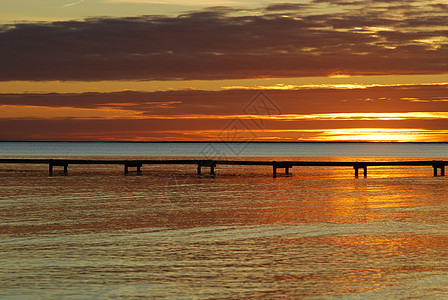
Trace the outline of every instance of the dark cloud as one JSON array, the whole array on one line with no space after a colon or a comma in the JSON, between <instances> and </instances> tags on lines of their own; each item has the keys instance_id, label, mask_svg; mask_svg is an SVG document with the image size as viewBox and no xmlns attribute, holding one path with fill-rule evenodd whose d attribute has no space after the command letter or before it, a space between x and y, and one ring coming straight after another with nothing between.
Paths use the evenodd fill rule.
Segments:
<instances>
[{"instance_id":1,"label":"dark cloud","mask_svg":"<svg viewBox=\"0 0 448 300\"><path fill-rule=\"evenodd\" d=\"M365 4L365 1L354 1L336 0L314 0L311 2L316 3L326 3L334 5L361 5Z\"/></svg>"},{"instance_id":2,"label":"dark cloud","mask_svg":"<svg viewBox=\"0 0 448 300\"><path fill-rule=\"evenodd\" d=\"M446 44L447 31L440 27L446 25L447 12L434 4L422 8L410 5L387 6L385 1L368 1L364 9L341 11L330 14L309 14L300 10L304 6L291 3L276 4L265 7L266 14L238 11L231 8L219 7L182 14L177 17L159 16L144 16L128 18L90 18L83 21L75 21L5 25L0 28L0 80L81 80L85 81L106 80L147 80L214 79L311 76L325 76L337 73L357 75L402 74L428 74L448 72L448 48ZM415 41L416 36L420 41L436 37L441 38L442 43L436 47L430 43ZM373 28L388 27L388 31L374 32ZM395 5L409 1L394 1ZM380 4L372 9L371 3ZM340 1L328 1L340 5Z\"/></svg>"},{"instance_id":3,"label":"dark cloud","mask_svg":"<svg viewBox=\"0 0 448 300\"><path fill-rule=\"evenodd\" d=\"M272 4L267 6L265 9L267 11L293 11L306 9L312 7L308 4L298 3L275 3L277 4Z\"/></svg>"},{"instance_id":4,"label":"dark cloud","mask_svg":"<svg viewBox=\"0 0 448 300\"><path fill-rule=\"evenodd\" d=\"M90 109L103 108L123 109L134 111L148 115L166 116L171 115L233 115L243 114L245 108L259 92L252 90L237 90L209 91L192 90L180 91L152 92L140 92L132 91L105 93L95 93L61 94L57 93L41 94L0 94L0 105L11 105L59 108L65 107ZM283 114L298 114L370 112L383 113L410 111L419 112L430 111L428 112L447 111L448 107L448 85L407 85L403 86L377 86L364 88L344 89L339 89L318 87L294 90L266 90L274 106L281 107Z\"/></svg>"},{"instance_id":5,"label":"dark cloud","mask_svg":"<svg viewBox=\"0 0 448 300\"><path fill-rule=\"evenodd\" d=\"M448 4L439 3L435 3L433 4L429 4L433 7L440 10L448 11Z\"/></svg>"},{"instance_id":6,"label":"dark cloud","mask_svg":"<svg viewBox=\"0 0 448 300\"><path fill-rule=\"evenodd\" d=\"M229 123L229 120L179 120L175 122L170 120L88 120L68 119L64 120L26 119L0 119L0 141L87 141L110 140L130 140L135 141L144 140L149 141L204 140L227 141L223 136ZM332 128L337 129L368 128L384 128L397 129L408 128L412 129L419 128L429 131L439 131L445 142L447 136L448 120L441 120L425 120L353 121L349 120L331 121L297 121L293 122L271 121L265 123L266 127L261 131L256 131L252 128L242 130L239 134L249 136L256 132L257 140L264 140L263 136L280 136L279 130L285 132L293 130L298 133L290 132L284 137L298 139L305 135L300 131L315 130L325 131ZM321 138L320 133L316 132L313 137L316 142ZM441 141L437 136L431 141ZM208 134L203 132L207 130L215 132Z\"/></svg>"},{"instance_id":7,"label":"dark cloud","mask_svg":"<svg viewBox=\"0 0 448 300\"><path fill-rule=\"evenodd\" d=\"M188 91L97 93L63 94L0 94L0 109L28 106L31 113L34 107L47 108L55 108L90 109L87 116L71 117L64 117L56 110L51 118L39 116L39 109L34 117L0 117L0 140L186 140L218 140L229 133L231 121L241 119L247 110L249 115L266 114L266 110L256 101L257 91L250 90L199 91ZM269 107L279 107L283 115L339 114L337 119L326 118L308 119L265 120L261 123L255 123L249 118L243 119L244 125L241 134L249 134L253 131L257 131L257 139L263 140L263 136L282 136L278 131L285 131L287 137L301 137L305 134L313 134L315 140L319 140L319 133L301 133L299 131L359 128L406 128L438 131L444 138L436 137L431 141L447 140L448 126L448 118L433 112L446 112L448 108L448 85L407 85L403 86L381 86L352 89L339 89L319 87L295 90L265 90ZM95 114L95 109L104 110L127 110L131 113L125 116L99 117ZM351 117L351 113L378 113L385 118L370 120L357 117ZM389 113L405 114L401 120L386 119ZM429 119L419 117L421 112L427 112L435 117ZM405 119L408 112L416 112L417 117Z\"/></svg>"}]
</instances>

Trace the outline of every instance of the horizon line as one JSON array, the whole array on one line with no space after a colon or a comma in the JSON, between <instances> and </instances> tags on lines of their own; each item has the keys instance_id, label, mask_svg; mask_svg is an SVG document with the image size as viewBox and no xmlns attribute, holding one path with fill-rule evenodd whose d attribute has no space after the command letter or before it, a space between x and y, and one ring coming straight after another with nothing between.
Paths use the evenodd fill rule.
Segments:
<instances>
[{"instance_id":1,"label":"horizon line","mask_svg":"<svg viewBox=\"0 0 448 300\"><path fill-rule=\"evenodd\" d=\"M448 141L433 142L403 141L404 142L398 141L219 141L215 140L205 141L196 141L198 140L190 141L129 141L125 140L109 141L101 141L95 140L87 141L75 141L41 140L37 141L31 140L0 140L0 143L21 143L19 142L28 143L229 143L233 144L242 143L367 143L372 144L377 143L400 144L448 144Z\"/></svg>"}]
</instances>

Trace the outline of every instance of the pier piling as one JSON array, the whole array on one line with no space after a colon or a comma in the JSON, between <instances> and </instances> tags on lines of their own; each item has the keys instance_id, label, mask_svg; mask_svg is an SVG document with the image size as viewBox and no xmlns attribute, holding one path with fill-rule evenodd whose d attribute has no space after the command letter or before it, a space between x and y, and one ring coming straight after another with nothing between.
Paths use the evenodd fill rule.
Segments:
<instances>
[{"instance_id":1,"label":"pier piling","mask_svg":"<svg viewBox=\"0 0 448 300\"><path fill-rule=\"evenodd\" d=\"M131 167L135 167L137 175L141 175L142 173L141 169L142 165L142 163L137 161L136 162L126 161L124 164L124 174L127 175L129 174L129 168Z\"/></svg>"},{"instance_id":2,"label":"pier piling","mask_svg":"<svg viewBox=\"0 0 448 300\"><path fill-rule=\"evenodd\" d=\"M438 169L440 169L440 176L445 176L445 164L442 162L437 162L433 164L433 171L434 177L438 177Z\"/></svg>"},{"instance_id":3,"label":"pier piling","mask_svg":"<svg viewBox=\"0 0 448 300\"><path fill-rule=\"evenodd\" d=\"M280 168L284 168L285 170L285 175L287 176L291 175L290 170L293 166L292 164L283 162L278 162L274 161L272 162L273 168L273 177L276 178L277 176L277 169Z\"/></svg>"},{"instance_id":4,"label":"pier piling","mask_svg":"<svg viewBox=\"0 0 448 300\"><path fill-rule=\"evenodd\" d=\"M210 169L210 174L211 176L215 176L215 172L216 162L211 160L201 160L197 162L197 175L201 175L201 171L202 167L209 167Z\"/></svg>"},{"instance_id":5,"label":"pier piling","mask_svg":"<svg viewBox=\"0 0 448 300\"><path fill-rule=\"evenodd\" d=\"M68 174L68 163L66 161L62 161L52 160L52 158L49 162L49 175L52 176L53 174L53 167L56 166L62 166L64 168L63 171L63 173L66 177Z\"/></svg>"},{"instance_id":6,"label":"pier piling","mask_svg":"<svg viewBox=\"0 0 448 300\"><path fill-rule=\"evenodd\" d=\"M359 169L363 169L363 176L366 177L367 177L367 165L365 164L355 163L353 167L355 171L355 177L358 178L359 176Z\"/></svg>"}]
</instances>

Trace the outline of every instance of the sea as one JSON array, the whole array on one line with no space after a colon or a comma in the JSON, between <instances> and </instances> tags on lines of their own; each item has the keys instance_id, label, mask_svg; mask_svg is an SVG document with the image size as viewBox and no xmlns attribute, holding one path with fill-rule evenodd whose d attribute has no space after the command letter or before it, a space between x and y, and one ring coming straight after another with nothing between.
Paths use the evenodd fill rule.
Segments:
<instances>
[{"instance_id":1,"label":"sea","mask_svg":"<svg viewBox=\"0 0 448 300\"><path fill-rule=\"evenodd\" d=\"M369 167L368 176L355 178L353 167L293 167L290 175L272 176L272 166L216 166L216 176L197 175L195 165L143 166L141 175L132 172L125 176L121 165L69 165L67 177L57 166L53 175L49 177L47 165L0 164L0 299L275 299L448 299L448 177L434 177L432 167ZM0 158L155 159L191 159L353 161L448 160L448 143L228 143L34 142L0 142Z\"/></svg>"}]
</instances>

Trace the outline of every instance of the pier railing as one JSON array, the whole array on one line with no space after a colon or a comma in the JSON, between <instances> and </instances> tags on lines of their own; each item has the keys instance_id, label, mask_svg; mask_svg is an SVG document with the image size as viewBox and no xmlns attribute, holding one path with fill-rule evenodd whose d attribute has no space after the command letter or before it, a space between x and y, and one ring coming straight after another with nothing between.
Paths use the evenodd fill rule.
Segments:
<instances>
[{"instance_id":1,"label":"pier railing","mask_svg":"<svg viewBox=\"0 0 448 300\"><path fill-rule=\"evenodd\" d=\"M448 161L399 161L367 162L321 161L268 161L246 160L202 160L198 159L186 160L103 160L81 159L0 159L0 164L47 164L49 169L49 175L53 175L54 167L63 167L63 174L68 175L68 165L122 165L124 168L124 175L129 174L130 168L134 168L138 175L142 174L142 169L143 165L197 165L197 175L202 175L202 168L205 167L209 168L211 176L215 176L215 169L217 165L252 166L271 166L273 177L277 177L278 173L278 169L284 169L284 175L290 175L290 169L294 167L350 167L354 169L355 177L359 177L359 169L363 169L363 176L367 177L367 168L375 166L429 166L433 168L433 176L445 176L445 168L448 163Z\"/></svg>"}]
</instances>

